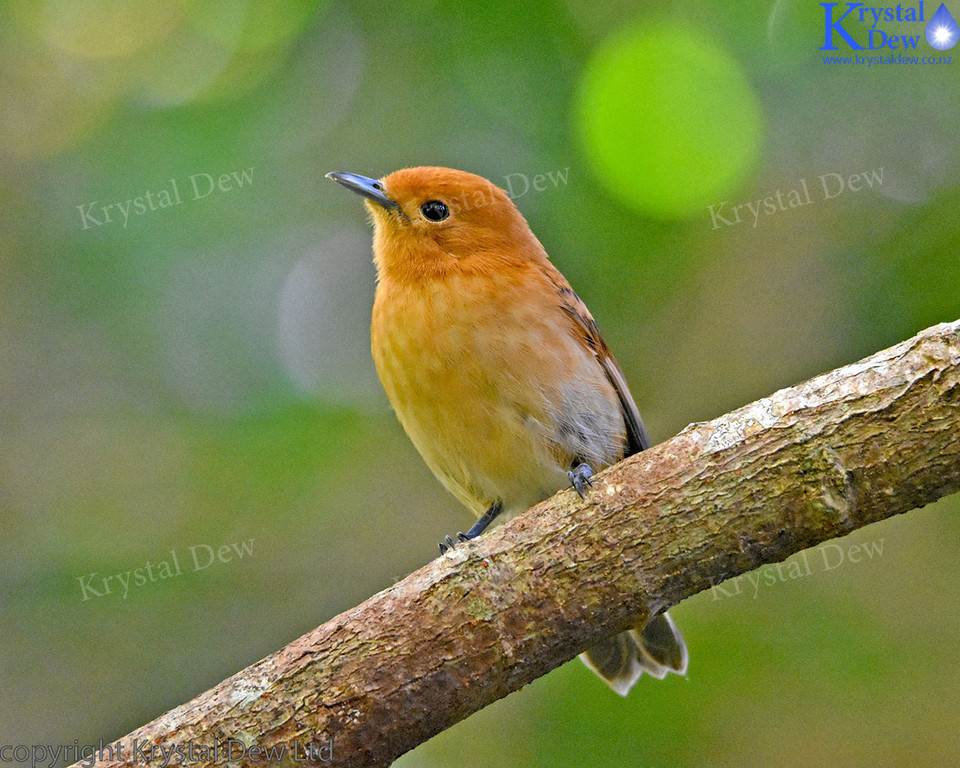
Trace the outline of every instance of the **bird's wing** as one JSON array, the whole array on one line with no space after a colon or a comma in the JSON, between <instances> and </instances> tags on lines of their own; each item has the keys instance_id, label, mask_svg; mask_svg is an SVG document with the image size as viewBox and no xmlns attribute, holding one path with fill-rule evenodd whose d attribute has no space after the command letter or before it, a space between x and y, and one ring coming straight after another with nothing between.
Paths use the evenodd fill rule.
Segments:
<instances>
[{"instance_id":1,"label":"bird's wing","mask_svg":"<svg viewBox=\"0 0 960 768\"><path fill-rule=\"evenodd\" d=\"M584 303L561 275L557 272L552 278L560 295L562 311L573 321L573 329L579 341L592 352L615 391L619 400L627 434L626 457L650 447L650 442L635 402L627 386L623 373L603 339L595 321Z\"/></svg>"}]
</instances>

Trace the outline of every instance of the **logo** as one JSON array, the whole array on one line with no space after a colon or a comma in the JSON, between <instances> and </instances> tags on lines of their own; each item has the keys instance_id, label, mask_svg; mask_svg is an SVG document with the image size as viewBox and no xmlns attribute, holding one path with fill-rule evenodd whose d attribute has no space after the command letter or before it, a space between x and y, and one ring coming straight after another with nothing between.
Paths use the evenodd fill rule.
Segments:
<instances>
[{"instance_id":1,"label":"logo","mask_svg":"<svg viewBox=\"0 0 960 768\"><path fill-rule=\"evenodd\" d=\"M960 39L960 27L947 9L942 3L925 29L926 41L934 48L938 50L948 50L954 47Z\"/></svg>"},{"instance_id":2,"label":"logo","mask_svg":"<svg viewBox=\"0 0 960 768\"><path fill-rule=\"evenodd\" d=\"M857 51L887 49L908 52L917 50L922 37L933 49L944 51L953 48L960 39L960 28L945 4L941 4L929 21L925 15L924 0L915 5L899 4L895 6L872 7L860 2L834 3L819 3L825 10L824 43L818 50L835 51L844 46ZM921 22L926 24L922 30L917 27Z\"/></svg>"}]
</instances>

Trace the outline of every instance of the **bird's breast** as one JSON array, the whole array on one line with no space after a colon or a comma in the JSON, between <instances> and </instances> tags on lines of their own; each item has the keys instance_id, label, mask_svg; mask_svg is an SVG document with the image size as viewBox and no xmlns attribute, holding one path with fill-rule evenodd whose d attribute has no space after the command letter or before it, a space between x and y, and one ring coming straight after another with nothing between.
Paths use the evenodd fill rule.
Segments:
<instances>
[{"instance_id":1,"label":"bird's breast","mask_svg":"<svg viewBox=\"0 0 960 768\"><path fill-rule=\"evenodd\" d=\"M613 393L595 363L566 330L564 318L516 276L467 276L415 286L401 286L382 281L378 286L372 321L372 353L382 384L403 427L434 473L460 500L478 514L499 499L517 511L563 487L571 459L587 441L595 462L608 463L622 450L623 428Z\"/></svg>"}]
</instances>

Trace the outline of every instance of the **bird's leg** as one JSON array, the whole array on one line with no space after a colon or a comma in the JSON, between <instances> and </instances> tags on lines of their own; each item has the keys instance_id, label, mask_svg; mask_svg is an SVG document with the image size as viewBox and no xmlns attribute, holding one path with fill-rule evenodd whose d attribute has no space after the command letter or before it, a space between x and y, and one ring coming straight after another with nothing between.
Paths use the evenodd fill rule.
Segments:
<instances>
[{"instance_id":1,"label":"bird's leg","mask_svg":"<svg viewBox=\"0 0 960 768\"><path fill-rule=\"evenodd\" d=\"M457 540L460 542L468 541L480 535L499 514L502 510L503 506L501 501L497 501L487 509L470 529L467 533L461 532L457 532ZM442 542L438 543L441 554L453 549L456 543L451 536L447 535Z\"/></svg>"},{"instance_id":2,"label":"bird's leg","mask_svg":"<svg viewBox=\"0 0 960 768\"><path fill-rule=\"evenodd\" d=\"M497 501L488 508L477 520L467 533L458 532L458 540L465 541L475 538L480 535L499 514L503 510L503 505L501 501Z\"/></svg>"},{"instance_id":3,"label":"bird's leg","mask_svg":"<svg viewBox=\"0 0 960 768\"><path fill-rule=\"evenodd\" d=\"M590 479L593 473L592 468L587 464L582 462L577 464L567 473L571 484L581 498L585 498L584 493L585 486L592 486Z\"/></svg>"}]
</instances>

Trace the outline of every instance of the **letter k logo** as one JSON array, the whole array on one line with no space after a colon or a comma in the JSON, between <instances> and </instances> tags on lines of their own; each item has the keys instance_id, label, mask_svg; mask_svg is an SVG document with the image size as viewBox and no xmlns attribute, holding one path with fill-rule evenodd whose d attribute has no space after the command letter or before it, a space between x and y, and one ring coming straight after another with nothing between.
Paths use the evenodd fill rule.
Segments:
<instances>
[{"instance_id":1,"label":"letter k logo","mask_svg":"<svg viewBox=\"0 0 960 768\"><path fill-rule=\"evenodd\" d=\"M818 50L837 50L837 48L833 43L833 33L836 32L848 43L850 47L856 50L863 50L863 46L856 42L844 28L841 24L845 18L858 8L862 7L864 3L855 3L851 2L847 4L847 11L835 21L833 19L833 9L840 3L820 3L821 6L825 8L825 44Z\"/></svg>"}]
</instances>

